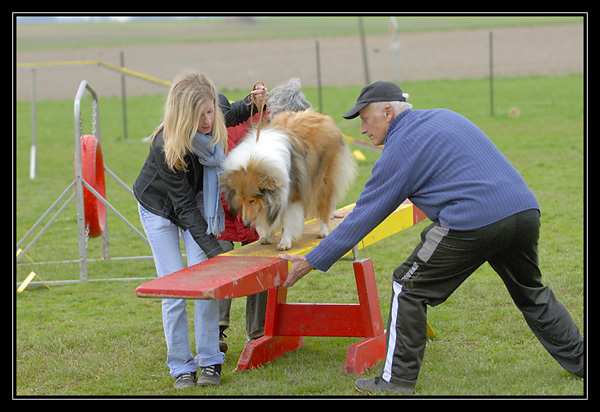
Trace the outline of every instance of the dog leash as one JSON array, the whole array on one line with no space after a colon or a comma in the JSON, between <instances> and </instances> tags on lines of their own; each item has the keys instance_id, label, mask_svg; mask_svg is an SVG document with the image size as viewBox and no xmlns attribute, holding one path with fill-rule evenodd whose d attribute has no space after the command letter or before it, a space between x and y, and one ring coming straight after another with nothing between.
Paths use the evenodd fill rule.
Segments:
<instances>
[{"instance_id":1,"label":"dog leash","mask_svg":"<svg viewBox=\"0 0 600 412\"><path fill-rule=\"evenodd\" d=\"M257 129L256 141L258 141L263 121L263 106L265 102L266 98L266 93L262 92L260 100L256 95L249 93L244 99L250 96L250 102L245 104L251 106L251 113L250 117L252 120L253 114L253 109L252 105L255 104L259 111L260 111L258 124ZM258 85L262 85L266 89L264 82L258 80L254 85L252 91L256 90Z\"/></svg>"}]
</instances>

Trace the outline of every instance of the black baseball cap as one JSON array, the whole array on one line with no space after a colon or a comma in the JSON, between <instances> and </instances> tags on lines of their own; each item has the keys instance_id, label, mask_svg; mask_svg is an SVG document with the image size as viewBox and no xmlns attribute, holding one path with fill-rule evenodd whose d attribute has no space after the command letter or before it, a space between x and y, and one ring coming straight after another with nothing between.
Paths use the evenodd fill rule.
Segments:
<instances>
[{"instance_id":1,"label":"black baseball cap","mask_svg":"<svg viewBox=\"0 0 600 412\"><path fill-rule=\"evenodd\" d=\"M355 106L343 115L343 118L350 119L357 117L360 110L372 102L389 101L407 101L403 94L402 90L394 83L387 81L377 81L363 88L356 102Z\"/></svg>"}]
</instances>

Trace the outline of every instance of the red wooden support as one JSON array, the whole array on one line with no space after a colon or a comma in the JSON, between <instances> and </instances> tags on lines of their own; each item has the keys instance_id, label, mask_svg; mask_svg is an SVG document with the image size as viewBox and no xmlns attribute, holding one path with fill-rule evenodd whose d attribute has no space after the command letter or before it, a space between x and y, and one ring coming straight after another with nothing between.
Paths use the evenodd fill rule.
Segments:
<instances>
[{"instance_id":1,"label":"red wooden support","mask_svg":"<svg viewBox=\"0 0 600 412\"><path fill-rule=\"evenodd\" d=\"M346 372L350 374L358 374L370 367L385 355L385 333L383 326L372 261L368 259L353 262L359 300L359 304L321 304L287 303L287 288L277 288L269 290L265 324L265 336L247 344L238 362L237 370L245 370L257 367L301 346L303 342L303 336L332 336L365 337L365 339L348 348L346 360Z\"/></svg>"}]
</instances>

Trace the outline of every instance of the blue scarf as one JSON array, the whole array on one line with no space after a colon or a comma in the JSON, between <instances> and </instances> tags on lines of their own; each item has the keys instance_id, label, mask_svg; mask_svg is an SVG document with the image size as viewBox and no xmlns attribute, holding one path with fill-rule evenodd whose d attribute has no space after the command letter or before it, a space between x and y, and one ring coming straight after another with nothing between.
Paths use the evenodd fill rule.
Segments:
<instances>
[{"instance_id":1,"label":"blue scarf","mask_svg":"<svg viewBox=\"0 0 600 412\"><path fill-rule=\"evenodd\" d=\"M206 233L219 236L225 227L225 218L220 196L220 178L221 170L220 165L226 157L220 144L211 145L212 137L198 132L196 132L192 140L192 150L197 157L204 168L203 173L203 191L204 213L208 226Z\"/></svg>"}]
</instances>

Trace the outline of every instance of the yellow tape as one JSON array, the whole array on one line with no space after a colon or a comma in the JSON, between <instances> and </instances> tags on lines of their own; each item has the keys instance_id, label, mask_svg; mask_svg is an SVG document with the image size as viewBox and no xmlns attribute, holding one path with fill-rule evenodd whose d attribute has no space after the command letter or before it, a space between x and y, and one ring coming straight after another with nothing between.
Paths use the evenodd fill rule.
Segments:
<instances>
[{"instance_id":1,"label":"yellow tape","mask_svg":"<svg viewBox=\"0 0 600 412\"><path fill-rule=\"evenodd\" d=\"M111 69L137 77L167 86L171 86L171 82L161 80L152 76L147 75L122 67L102 62L98 62L99 65Z\"/></svg>"},{"instance_id":2,"label":"yellow tape","mask_svg":"<svg viewBox=\"0 0 600 412\"><path fill-rule=\"evenodd\" d=\"M49 67L54 66L64 66L87 65L98 65L127 74L153 82L167 86L171 86L171 82L166 81L122 67L95 60L82 60L80 61L70 61L48 62L17 63L17 68Z\"/></svg>"}]
</instances>

